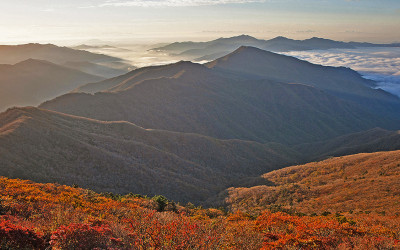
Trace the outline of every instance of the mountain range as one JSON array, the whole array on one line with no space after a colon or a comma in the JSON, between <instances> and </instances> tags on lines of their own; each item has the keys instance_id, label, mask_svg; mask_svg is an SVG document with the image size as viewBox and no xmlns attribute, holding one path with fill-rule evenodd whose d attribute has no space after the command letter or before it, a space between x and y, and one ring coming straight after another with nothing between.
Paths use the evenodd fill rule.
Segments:
<instances>
[{"instance_id":1,"label":"mountain range","mask_svg":"<svg viewBox=\"0 0 400 250\"><path fill-rule=\"evenodd\" d=\"M367 108L372 112L379 114L390 116L400 117L400 99L396 96L381 90L372 89L376 84L375 82L365 79L357 72L348 68L342 67L328 67L310 63L293 57L281 55L252 47L243 46L235 51L223 57L207 63L206 66L220 72L227 74L236 78L259 79L269 79L282 82L293 83L299 83L313 86L328 93L349 101L357 103Z\"/></svg>"},{"instance_id":2,"label":"mountain range","mask_svg":"<svg viewBox=\"0 0 400 250\"><path fill-rule=\"evenodd\" d=\"M221 38L206 42L177 42L151 49L154 51L166 52L188 60L203 61L203 60L208 61L213 60L229 53L235 50L241 46L250 46L259 48L265 50L279 52L313 50L321 50L337 48L353 49L359 47L400 47L400 43L384 44L378 44L359 42L344 42L315 37L303 40L295 40L280 36L269 40L258 39L247 35L241 35L228 38Z\"/></svg>"},{"instance_id":3,"label":"mountain range","mask_svg":"<svg viewBox=\"0 0 400 250\"><path fill-rule=\"evenodd\" d=\"M5 69L25 66L32 70L22 82L28 82L36 74L50 78L69 80L68 88L75 88L70 92L43 103L38 107L12 108L0 114L0 174L8 177L29 179L39 182L56 182L70 185L74 184L101 192L127 193L131 192L152 195L161 194L177 201L210 204L218 203L224 195L230 194L230 187L247 187L252 190L262 185L257 195L267 196L273 180L259 175L281 168L336 156L375 151L400 149L399 122L400 99L384 91L373 89L376 82L362 78L357 72L347 68L325 67L252 47L242 46L234 52L205 64L200 64L184 61L168 65L140 68L119 76L104 80L84 80L88 84L72 86L70 77L74 74L88 74L48 62L32 59L16 65L4 65ZM38 84L39 88L47 91L51 87ZM280 192L286 192L285 188L275 187ZM237 196L247 199L246 192ZM288 205L275 202L268 205ZM23 72L22 67L14 72ZM229 203L233 208L237 202ZM348 178L357 178L350 174ZM329 170L330 165L324 162Z\"/></svg>"},{"instance_id":4,"label":"mountain range","mask_svg":"<svg viewBox=\"0 0 400 250\"><path fill-rule=\"evenodd\" d=\"M223 139L241 139L262 142L275 142L287 144L298 144L323 140L376 127L391 128L398 126L398 109L400 102L398 98L384 92L370 88L371 82L362 78L358 73L349 69L320 66L296 59L248 47L242 47L227 56L205 65L182 61L172 65L143 68L115 78L82 86L75 91L89 93L70 93L44 103L39 107L65 113L108 121L125 120L146 128L160 129L180 132L197 133Z\"/></svg>"}]
</instances>

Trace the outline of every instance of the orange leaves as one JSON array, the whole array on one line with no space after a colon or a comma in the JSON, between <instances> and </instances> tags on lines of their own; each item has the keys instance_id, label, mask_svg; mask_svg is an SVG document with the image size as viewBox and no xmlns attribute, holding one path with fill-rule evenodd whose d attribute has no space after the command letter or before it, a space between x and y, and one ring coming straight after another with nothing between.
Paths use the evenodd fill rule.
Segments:
<instances>
[{"instance_id":1,"label":"orange leaves","mask_svg":"<svg viewBox=\"0 0 400 250\"><path fill-rule=\"evenodd\" d=\"M239 211L226 215L220 210L177 206L175 212L157 212L152 200L129 195L113 199L105 197L92 191L53 184L37 184L25 181L0 178L0 222L0 243L5 239L11 248L25 247L43 249L50 244L55 249L88 249L92 248L113 249L262 249L282 248L327 249L339 247L380 248L400 247L397 225L399 218L387 217L393 224L393 229L379 223L369 215L352 215L357 224L353 223L341 215L315 216L298 216L282 212L263 211L258 217Z\"/></svg>"}]
</instances>

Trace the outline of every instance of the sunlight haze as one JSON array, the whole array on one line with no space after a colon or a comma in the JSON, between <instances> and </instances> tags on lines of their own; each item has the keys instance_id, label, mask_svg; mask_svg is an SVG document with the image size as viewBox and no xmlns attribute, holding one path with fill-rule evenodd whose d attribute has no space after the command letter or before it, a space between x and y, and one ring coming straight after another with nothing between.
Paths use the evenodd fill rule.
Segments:
<instances>
[{"instance_id":1,"label":"sunlight haze","mask_svg":"<svg viewBox=\"0 0 400 250\"><path fill-rule=\"evenodd\" d=\"M33 42L46 43L50 42L65 45L71 45L95 39L100 39L110 43L125 42L165 42L191 40L200 41L243 34L269 39L280 35L296 39L306 39L314 36L346 41L393 42L400 41L400 1L396 0L301 0L158 0L56 0L23 0L13 1L5 0L0 2L1 15L0 20L1 44L15 44Z\"/></svg>"}]
</instances>

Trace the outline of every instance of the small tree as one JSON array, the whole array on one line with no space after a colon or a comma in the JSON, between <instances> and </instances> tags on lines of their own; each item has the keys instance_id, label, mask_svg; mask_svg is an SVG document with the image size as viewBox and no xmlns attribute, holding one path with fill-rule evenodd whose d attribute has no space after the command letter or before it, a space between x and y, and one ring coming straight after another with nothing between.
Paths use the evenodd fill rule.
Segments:
<instances>
[{"instance_id":1,"label":"small tree","mask_svg":"<svg viewBox=\"0 0 400 250\"><path fill-rule=\"evenodd\" d=\"M158 196L155 196L151 199L153 200L157 203L158 207L157 206L157 211L161 212L164 211L165 208L169 202L167 198L161 195L156 195Z\"/></svg>"}]
</instances>

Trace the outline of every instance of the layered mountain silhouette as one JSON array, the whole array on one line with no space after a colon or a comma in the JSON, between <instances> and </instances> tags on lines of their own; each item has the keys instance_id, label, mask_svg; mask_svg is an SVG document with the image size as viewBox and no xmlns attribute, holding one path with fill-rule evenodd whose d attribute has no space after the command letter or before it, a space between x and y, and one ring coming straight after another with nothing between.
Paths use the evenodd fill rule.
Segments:
<instances>
[{"instance_id":1,"label":"layered mountain silhouette","mask_svg":"<svg viewBox=\"0 0 400 250\"><path fill-rule=\"evenodd\" d=\"M87 51L80 50L76 50L69 48L65 47L61 47L51 44L42 44L30 43L32 44L16 45L0 45L0 64L13 64L32 58L42 60L44 60L58 64L63 64L70 61L78 61L101 62L106 62L123 61L119 58L113 57L105 55L92 53Z\"/></svg>"},{"instance_id":2,"label":"layered mountain silhouette","mask_svg":"<svg viewBox=\"0 0 400 250\"><path fill-rule=\"evenodd\" d=\"M83 84L88 82L100 80L104 78L93 75L45 61L32 59L29 59L14 65L0 65L0 111L3 111L7 108L12 106L37 105L46 100L51 99L59 95L66 93Z\"/></svg>"},{"instance_id":3,"label":"layered mountain silhouette","mask_svg":"<svg viewBox=\"0 0 400 250\"><path fill-rule=\"evenodd\" d=\"M115 49L116 47L108 45L100 45L98 46L94 45L80 44L82 45L78 45L70 48L75 49L82 50L95 49Z\"/></svg>"},{"instance_id":4,"label":"layered mountain silhouette","mask_svg":"<svg viewBox=\"0 0 400 250\"><path fill-rule=\"evenodd\" d=\"M138 81L123 81L114 87L114 90L92 94L78 93L67 94L42 104L41 108L102 120L122 120L129 121L146 128L161 129L180 132L197 133L224 139L242 139L263 142L271 141L290 144L308 142L335 137L339 135L370 128L377 126L371 114L355 105L327 94L320 90L309 86L298 84L287 84L264 80L258 80L236 81L219 76L209 69L201 65L184 62L168 66L170 72L179 72L174 76Z\"/></svg>"},{"instance_id":5,"label":"layered mountain silhouette","mask_svg":"<svg viewBox=\"0 0 400 250\"><path fill-rule=\"evenodd\" d=\"M327 67L243 45L234 52L206 64L200 64L184 61L168 65L140 68L114 78L104 79L72 68L104 70L95 66L99 64L90 60L74 60L62 63L68 67L41 60L31 59L12 65L0 65L1 100L26 101L21 103L6 103L4 107L16 105L37 105L40 101L57 97L43 103L37 108L12 108L0 114L0 174L8 177L29 179L39 182L55 182L71 185L75 184L101 192L160 194L177 201L212 202L221 198L216 194L228 194L229 204L234 208L250 198L259 207L274 205L291 206L294 200L305 207L318 204L313 199L327 193L334 186L338 195L358 187L365 187L364 175L370 182L377 173L389 173L387 180L383 176L379 181L394 181L393 161L384 166L373 165L376 156L355 155L343 161L337 159L279 170L261 178L261 174L295 164L355 153L400 149L400 133L389 129L400 129L400 99L381 90L373 89L375 82L363 78L356 72L347 68ZM381 163L390 157L397 158L398 153L383 154L376 157ZM354 209L345 198L338 208ZM243 36L237 42L258 42L254 38ZM359 185L342 181L348 179L363 180ZM296 195L279 198L288 190ZM316 182L309 194L306 185ZM248 188L226 189L232 186ZM380 183L375 189L382 191ZM361 162L362 168L354 167Z\"/></svg>"},{"instance_id":6,"label":"layered mountain silhouette","mask_svg":"<svg viewBox=\"0 0 400 250\"><path fill-rule=\"evenodd\" d=\"M295 40L280 36L269 40L258 39L247 35L241 35L228 38L221 38L206 42L177 42L152 49L154 51L161 51L189 59L195 59L196 61L209 60L213 60L225 54L232 52L241 46L251 46L270 51L281 52L294 51L315 50L322 49L343 48L372 47L400 47L400 43L386 44L360 43L358 42L344 42L315 37L303 40Z\"/></svg>"},{"instance_id":7,"label":"layered mountain silhouette","mask_svg":"<svg viewBox=\"0 0 400 250\"><path fill-rule=\"evenodd\" d=\"M90 93L71 93L42 104L41 108L102 120L126 120L143 127L181 132L197 133L223 139L240 139L267 142L271 141L288 144L297 144L323 140L376 127L392 128L398 125L398 117L390 109L391 101L394 109L399 102L398 98L367 86L368 81L350 69L319 66L293 58L264 51L254 48L242 47L233 53L206 65L184 62L168 65L138 69L122 76L99 82L85 85L76 90ZM386 112L377 112L387 103ZM359 100L369 102L366 109Z\"/></svg>"},{"instance_id":8,"label":"layered mountain silhouette","mask_svg":"<svg viewBox=\"0 0 400 250\"><path fill-rule=\"evenodd\" d=\"M238 140L222 140L195 134L188 134L157 130L147 130L127 122L103 122L91 119L63 114L31 107L10 109L0 115L0 175L16 178L23 178L41 182L56 182L69 185L76 184L83 187L105 192L126 193L132 192L152 195L161 194L177 201L202 201L245 177L257 175L296 162L299 158L297 153L279 144L262 144L254 142Z\"/></svg>"}]
</instances>

